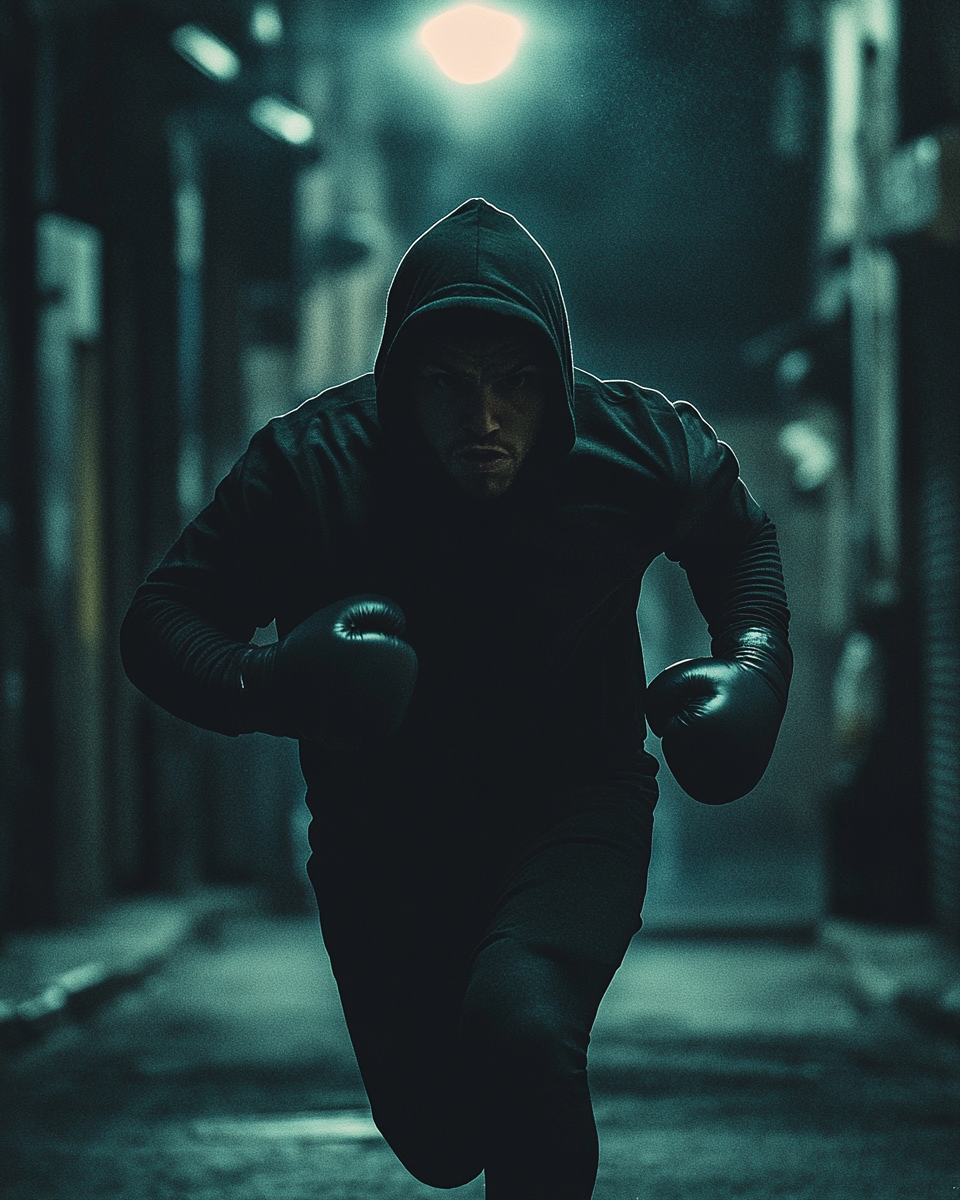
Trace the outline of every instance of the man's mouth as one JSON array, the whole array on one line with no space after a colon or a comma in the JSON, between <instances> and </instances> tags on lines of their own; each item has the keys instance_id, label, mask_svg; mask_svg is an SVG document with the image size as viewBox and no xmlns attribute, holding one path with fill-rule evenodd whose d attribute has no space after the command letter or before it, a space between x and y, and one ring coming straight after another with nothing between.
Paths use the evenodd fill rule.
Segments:
<instances>
[{"instance_id":1,"label":"man's mouth","mask_svg":"<svg viewBox=\"0 0 960 1200\"><path fill-rule=\"evenodd\" d=\"M510 455L503 449L499 447L481 446L464 446L456 452L456 458L470 470L485 471L494 470L502 464L509 462Z\"/></svg>"}]
</instances>

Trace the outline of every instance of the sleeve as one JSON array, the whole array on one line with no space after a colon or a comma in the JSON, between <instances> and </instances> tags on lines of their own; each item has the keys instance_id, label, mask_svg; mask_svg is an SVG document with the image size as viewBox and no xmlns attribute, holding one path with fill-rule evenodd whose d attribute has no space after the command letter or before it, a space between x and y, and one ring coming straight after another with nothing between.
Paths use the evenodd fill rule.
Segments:
<instances>
[{"instance_id":1,"label":"sleeve","mask_svg":"<svg viewBox=\"0 0 960 1200\"><path fill-rule=\"evenodd\" d=\"M213 501L190 523L156 569L137 590L120 630L120 656L129 679L141 692L170 713L208 730L234 735L263 727L242 679L241 667L249 658L251 670L269 671L270 646L255 652L248 644L255 629L270 624L287 585L292 562L304 554L305 522L303 496L288 456L282 451L272 423L254 437L246 453L217 488Z\"/></svg>"},{"instance_id":2,"label":"sleeve","mask_svg":"<svg viewBox=\"0 0 960 1200\"><path fill-rule=\"evenodd\" d=\"M713 655L721 656L758 634L776 659L787 686L793 666L788 644L789 611L775 526L747 489L740 476L739 464L731 448L719 439L693 406L681 401L673 406L682 427L686 475L666 554L680 563L686 572L696 602L709 627Z\"/></svg>"},{"instance_id":3,"label":"sleeve","mask_svg":"<svg viewBox=\"0 0 960 1200\"><path fill-rule=\"evenodd\" d=\"M731 447L718 439L715 432L692 404L682 401L669 404L674 418L669 455L669 467L678 498L667 530L666 557L682 563L694 548L716 546L730 550L752 539L767 518L742 481L738 461Z\"/></svg>"}]
</instances>

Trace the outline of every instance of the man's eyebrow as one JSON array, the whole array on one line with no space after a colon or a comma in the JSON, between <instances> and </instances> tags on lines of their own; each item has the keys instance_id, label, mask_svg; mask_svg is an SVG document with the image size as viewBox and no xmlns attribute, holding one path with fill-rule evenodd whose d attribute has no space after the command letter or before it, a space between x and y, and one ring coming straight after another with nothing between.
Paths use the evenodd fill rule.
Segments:
<instances>
[{"instance_id":1,"label":"man's eyebrow","mask_svg":"<svg viewBox=\"0 0 960 1200\"><path fill-rule=\"evenodd\" d=\"M432 355L424 358L421 364L421 369L441 371L464 378L468 377L458 367L452 364L449 360L445 360L441 355Z\"/></svg>"},{"instance_id":2,"label":"man's eyebrow","mask_svg":"<svg viewBox=\"0 0 960 1200\"><path fill-rule=\"evenodd\" d=\"M421 369L439 371L453 375L459 378L470 378L472 374L466 372L446 358L441 352L425 357L421 365ZM543 364L521 353L510 365L499 370L495 378L499 380L526 371L543 371Z\"/></svg>"}]
</instances>

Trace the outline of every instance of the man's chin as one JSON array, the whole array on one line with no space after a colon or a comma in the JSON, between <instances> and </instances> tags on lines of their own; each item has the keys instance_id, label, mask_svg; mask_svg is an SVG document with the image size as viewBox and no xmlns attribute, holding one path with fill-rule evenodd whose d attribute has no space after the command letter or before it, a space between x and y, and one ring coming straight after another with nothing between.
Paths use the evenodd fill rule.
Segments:
<instances>
[{"instance_id":1,"label":"man's chin","mask_svg":"<svg viewBox=\"0 0 960 1200\"><path fill-rule=\"evenodd\" d=\"M452 471L451 475L461 489L473 497L481 499L493 499L504 494L509 488L514 480L516 472L512 470L503 470L490 473L460 469Z\"/></svg>"}]
</instances>

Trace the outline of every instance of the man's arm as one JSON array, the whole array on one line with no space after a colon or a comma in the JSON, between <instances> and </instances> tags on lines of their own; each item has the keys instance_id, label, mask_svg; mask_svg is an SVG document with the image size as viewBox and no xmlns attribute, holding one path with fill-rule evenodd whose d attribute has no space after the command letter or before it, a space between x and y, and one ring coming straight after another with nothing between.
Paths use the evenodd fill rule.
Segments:
<instances>
[{"instance_id":1,"label":"man's arm","mask_svg":"<svg viewBox=\"0 0 960 1200\"><path fill-rule=\"evenodd\" d=\"M724 654L743 632L750 630L762 631L779 646L792 664L788 643L789 613L776 528L765 513L759 526L749 539L739 545L730 545L718 540L689 547L680 561L685 570L698 607L707 622L713 655ZM786 684L790 683L790 667L785 663Z\"/></svg>"},{"instance_id":2,"label":"man's arm","mask_svg":"<svg viewBox=\"0 0 960 1200\"><path fill-rule=\"evenodd\" d=\"M690 405L682 405L680 415L686 437L689 473L686 501L676 521L677 537L669 552L686 570L694 597L710 631L712 657L676 663L658 676L647 690L646 712L651 729L660 737L667 762L683 789L704 803L725 803L748 793L759 781L771 757L786 706L793 664L788 639L789 613L775 528L744 487L735 458Z\"/></svg>"},{"instance_id":3,"label":"man's arm","mask_svg":"<svg viewBox=\"0 0 960 1200\"><path fill-rule=\"evenodd\" d=\"M240 670L247 646L244 639L228 635L215 619L203 616L188 604L180 603L155 590L150 576L136 594L120 629L120 652L124 669L131 682L147 697L172 714L202 728L229 735L253 731L259 726L253 706L246 704Z\"/></svg>"},{"instance_id":4,"label":"man's arm","mask_svg":"<svg viewBox=\"0 0 960 1200\"><path fill-rule=\"evenodd\" d=\"M289 581L289 558L293 543L308 536L297 502L300 489L277 432L269 426L253 437L249 448L217 488L214 498L188 526L136 592L120 631L120 652L128 678L147 696L169 712L203 728L234 735L260 728L262 716L241 681L241 664L251 649L249 641L255 629L271 623Z\"/></svg>"},{"instance_id":5,"label":"man's arm","mask_svg":"<svg viewBox=\"0 0 960 1200\"><path fill-rule=\"evenodd\" d=\"M267 625L297 586L297 570L317 558L306 516L310 505L268 427L254 438L251 447L218 488L213 502L192 522L136 594L120 631L121 658L129 678L143 693L170 713L206 729L231 735L254 731L319 740L332 749L352 750L388 735L398 726L411 697L416 678L416 654L402 638L405 620L397 605L379 596L350 597L315 611L278 643L257 648L248 644L255 628Z\"/></svg>"}]
</instances>

